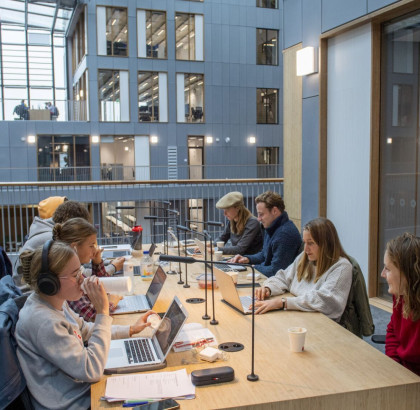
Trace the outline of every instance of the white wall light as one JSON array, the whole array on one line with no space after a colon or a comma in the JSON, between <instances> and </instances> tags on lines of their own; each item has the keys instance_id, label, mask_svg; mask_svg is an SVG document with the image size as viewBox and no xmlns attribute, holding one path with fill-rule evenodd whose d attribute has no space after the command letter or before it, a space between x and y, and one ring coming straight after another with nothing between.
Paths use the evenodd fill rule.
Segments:
<instances>
[{"instance_id":1,"label":"white wall light","mask_svg":"<svg viewBox=\"0 0 420 410\"><path fill-rule=\"evenodd\" d=\"M249 144L255 144L256 142L256 138L254 136L250 136L248 139Z\"/></svg>"},{"instance_id":2,"label":"white wall light","mask_svg":"<svg viewBox=\"0 0 420 410\"><path fill-rule=\"evenodd\" d=\"M158 137L156 136L151 136L150 138L150 142L153 144L157 144L158 142Z\"/></svg>"},{"instance_id":3,"label":"white wall light","mask_svg":"<svg viewBox=\"0 0 420 410\"><path fill-rule=\"evenodd\" d=\"M36 141L36 137L33 135L29 135L27 138L27 142L31 144L34 144Z\"/></svg>"},{"instance_id":4,"label":"white wall light","mask_svg":"<svg viewBox=\"0 0 420 410\"><path fill-rule=\"evenodd\" d=\"M95 144L99 143L99 136L96 135L92 135L91 138L91 142Z\"/></svg>"},{"instance_id":5,"label":"white wall light","mask_svg":"<svg viewBox=\"0 0 420 410\"><path fill-rule=\"evenodd\" d=\"M207 136L206 139L206 144L212 144L213 142L213 137L211 136Z\"/></svg>"},{"instance_id":6,"label":"white wall light","mask_svg":"<svg viewBox=\"0 0 420 410\"><path fill-rule=\"evenodd\" d=\"M313 47L306 47L296 52L296 76L302 76L312 74L318 72L317 48Z\"/></svg>"}]
</instances>

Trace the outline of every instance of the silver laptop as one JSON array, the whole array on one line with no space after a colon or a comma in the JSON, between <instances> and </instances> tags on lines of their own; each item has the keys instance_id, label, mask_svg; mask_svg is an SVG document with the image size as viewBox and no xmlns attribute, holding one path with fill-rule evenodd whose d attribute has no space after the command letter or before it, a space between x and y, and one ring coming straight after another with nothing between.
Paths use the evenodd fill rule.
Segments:
<instances>
[{"instance_id":1,"label":"silver laptop","mask_svg":"<svg viewBox=\"0 0 420 410\"><path fill-rule=\"evenodd\" d=\"M244 314L251 314L252 312L249 308L253 302L253 298L250 296L239 296L238 292L232 277L227 273L215 267L213 271L216 278L217 284L222 294L223 300L225 303L239 311Z\"/></svg>"},{"instance_id":2,"label":"silver laptop","mask_svg":"<svg viewBox=\"0 0 420 410\"><path fill-rule=\"evenodd\" d=\"M151 282L149 287L145 295L143 294L138 295L126 296L119 302L116 309L112 314L122 314L140 312L144 312L148 310L152 309L161 291L167 276L161 267L159 266L156 271Z\"/></svg>"},{"instance_id":3,"label":"silver laptop","mask_svg":"<svg viewBox=\"0 0 420 410\"><path fill-rule=\"evenodd\" d=\"M173 345L177 336L188 316L188 313L181 303L179 299L175 296L171 304L165 314L160 324L152 338L131 338L127 339L111 340L109 355L104 372L105 374L138 372L159 369L166 367L166 357Z\"/></svg>"},{"instance_id":4,"label":"silver laptop","mask_svg":"<svg viewBox=\"0 0 420 410\"><path fill-rule=\"evenodd\" d=\"M231 264L219 264L216 262L214 262L214 266L221 270L226 272L233 271L245 271L248 269L244 266L235 264L229 265ZM195 239L195 243L199 248L202 255L208 255L209 252L206 253L205 246L205 242L198 239ZM211 268L211 264L208 264L208 267ZM207 256L206 259L209 258L209 256Z\"/></svg>"}]
</instances>

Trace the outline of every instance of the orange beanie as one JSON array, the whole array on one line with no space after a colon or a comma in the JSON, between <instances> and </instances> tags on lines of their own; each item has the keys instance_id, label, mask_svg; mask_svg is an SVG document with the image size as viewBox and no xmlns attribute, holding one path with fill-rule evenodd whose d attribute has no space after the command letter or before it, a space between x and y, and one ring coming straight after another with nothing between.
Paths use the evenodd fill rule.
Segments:
<instances>
[{"instance_id":1,"label":"orange beanie","mask_svg":"<svg viewBox=\"0 0 420 410\"><path fill-rule=\"evenodd\" d=\"M68 198L64 197L58 196L54 196L45 199L39 202L38 207L39 218L46 219L51 218L57 207L63 203Z\"/></svg>"}]
</instances>

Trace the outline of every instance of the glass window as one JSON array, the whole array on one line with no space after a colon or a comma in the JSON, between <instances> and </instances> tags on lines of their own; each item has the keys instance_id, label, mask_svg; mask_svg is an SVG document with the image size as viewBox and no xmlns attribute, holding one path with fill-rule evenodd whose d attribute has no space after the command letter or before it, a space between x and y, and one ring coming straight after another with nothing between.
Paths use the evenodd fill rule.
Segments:
<instances>
[{"instance_id":1,"label":"glass window","mask_svg":"<svg viewBox=\"0 0 420 410\"><path fill-rule=\"evenodd\" d=\"M73 103L71 107L72 111L70 115L71 120L76 121L89 121L87 102L88 102L87 95L87 69L81 76L78 81L73 87Z\"/></svg>"},{"instance_id":2,"label":"glass window","mask_svg":"<svg viewBox=\"0 0 420 410\"><path fill-rule=\"evenodd\" d=\"M257 34L257 42L256 40L257 48L257 64L262 65L278 65L278 30L260 29L257 28L256 32Z\"/></svg>"},{"instance_id":3,"label":"glass window","mask_svg":"<svg viewBox=\"0 0 420 410\"><path fill-rule=\"evenodd\" d=\"M386 280L380 276L383 264L383 257L387 241L405 232L410 232L418 236L420 235L420 209L418 205L420 200L420 180L419 175L420 159L419 155L420 137L418 131L420 121L419 108L419 94L420 88L418 80L419 65L418 54L418 40L420 33L420 13L393 20L384 25L382 34L381 73L381 109L379 187L379 215L378 272L378 296L391 301L392 297L388 292L388 286Z\"/></svg>"},{"instance_id":4,"label":"glass window","mask_svg":"<svg viewBox=\"0 0 420 410\"><path fill-rule=\"evenodd\" d=\"M85 49L86 44L85 21L85 11L83 10L80 15L78 21L76 25L72 39L72 62L73 74L82 60L86 53L86 47Z\"/></svg>"},{"instance_id":5,"label":"glass window","mask_svg":"<svg viewBox=\"0 0 420 410\"><path fill-rule=\"evenodd\" d=\"M139 122L167 122L168 118L167 113L167 73L149 72L138 72L138 98L139 118Z\"/></svg>"},{"instance_id":6,"label":"glass window","mask_svg":"<svg viewBox=\"0 0 420 410\"><path fill-rule=\"evenodd\" d=\"M269 178L278 177L278 160L279 154L278 156L279 147L257 147L257 178Z\"/></svg>"},{"instance_id":7,"label":"glass window","mask_svg":"<svg viewBox=\"0 0 420 410\"><path fill-rule=\"evenodd\" d=\"M256 6L259 7L264 8L268 8L277 9L278 7L278 0L257 0L256 2Z\"/></svg>"},{"instance_id":8,"label":"glass window","mask_svg":"<svg viewBox=\"0 0 420 410\"><path fill-rule=\"evenodd\" d=\"M70 135L58 136L41 136L37 137L38 149L38 181L83 181L91 179L90 172L90 155L89 136L74 136Z\"/></svg>"},{"instance_id":9,"label":"glass window","mask_svg":"<svg viewBox=\"0 0 420 410\"><path fill-rule=\"evenodd\" d=\"M204 104L204 74L177 74L177 122L204 122L205 117Z\"/></svg>"},{"instance_id":10,"label":"glass window","mask_svg":"<svg viewBox=\"0 0 420 410\"><path fill-rule=\"evenodd\" d=\"M97 29L98 51L98 55L117 56L128 56L128 36L127 13L127 8L105 7L97 7Z\"/></svg>"},{"instance_id":11,"label":"glass window","mask_svg":"<svg viewBox=\"0 0 420 410\"><path fill-rule=\"evenodd\" d=\"M129 121L129 107L128 84L128 71L102 70L98 70L99 104L100 102L100 121Z\"/></svg>"},{"instance_id":12,"label":"glass window","mask_svg":"<svg viewBox=\"0 0 420 410\"><path fill-rule=\"evenodd\" d=\"M176 33L176 59L181 60L195 60L202 61L204 60L203 31L204 23L202 15L189 14L185 13L176 13L175 19Z\"/></svg>"},{"instance_id":13,"label":"glass window","mask_svg":"<svg viewBox=\"0 0 420 410\"><path fill-rule=\"evenodd\" d=\"M138 10L137 13L138 35L138 56L144 58L160 58L164 59L167 58L167 36L166 13L165 11L148 10Z\"/></svg>"},{"instance_id":14,"label":"glass window","mask_svg":"<svg viewBox=\"0 0 420 410\"><path fill-rule=\"evenodd\" d=\"M278 124L278 89L273 89L259 88L256 93L257 107L257 124Z\"/></svg>"}]
</instances>

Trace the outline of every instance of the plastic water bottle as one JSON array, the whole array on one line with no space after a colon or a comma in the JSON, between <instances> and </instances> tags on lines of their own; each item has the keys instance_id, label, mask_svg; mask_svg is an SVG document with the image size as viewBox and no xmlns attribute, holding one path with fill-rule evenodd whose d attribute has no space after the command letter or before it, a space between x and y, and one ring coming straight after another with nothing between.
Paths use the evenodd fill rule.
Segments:
<instances>
[{"instance_id":1,"label":"plastic water bottle","mask_svg":"<svg viewBox=\"0 0 420 410\"><path fill-rule=\"evenodd\" d=\"M141 278L144 280L150 280L153 278L154 272L153 265L153 261L149 254L149 251L143 251L143 257L141 261Z\"/></svg>"},{"instance_id":2,"label":"plastic water bottle","mask_svg":"<svg viewBox=\"0 0 420 410\"><path fill-rule=\"evenodd\" d=\"M126 259L123 265L123 275L131 278L131 283L133 283L134 273L133 263L131 259L128 259L127 261ZM130 294L132 294L132 292L127 293Z\"/></svg>"}]
</instances>

